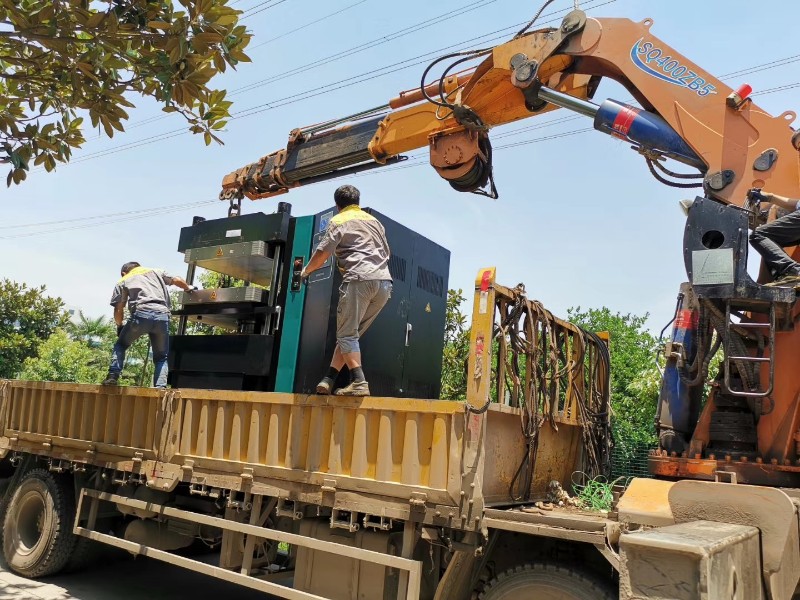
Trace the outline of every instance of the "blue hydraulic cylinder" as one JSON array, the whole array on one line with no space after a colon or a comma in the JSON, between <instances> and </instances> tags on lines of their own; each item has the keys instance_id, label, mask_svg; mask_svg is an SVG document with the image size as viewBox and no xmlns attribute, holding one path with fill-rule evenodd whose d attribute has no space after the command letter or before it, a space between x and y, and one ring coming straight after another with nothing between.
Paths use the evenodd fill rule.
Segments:
<instances>
[{"instance_id":1,"label":"blue hydraulic cylinder","mask_svg":"<svg viewBox=\"0 0 800 600\"><path fill-rule=\"evenodd\" d=\"M706 165L700 158L672 127L663 118L658 115L633 106L609 99L599 105L552 89L542 85L537 92L539 99L594 119L595 129L634 144L704 171Z\"/></svg>"},{"instance_id":2,"label":"blue hydraulic cylinder","mask_svg":"<svg viewBox=\"0 0 800 600\"><path fill-rule=\"evenodd\" d=\"M686 450L698 418L704 381L690 388L681 378L679 372L680 364L689 364L695 359L699 311L689 283L684 283L681 287L681 293L668 349L659 397L659 405L656 419L660 446L664 451L681 453Z\"/></svg>"},{"instance_id":3,"label":"blue hydraulic cylinder","mask_svg":"<svg viewBox=\"0 0 800 600\"><path fill-rule=\"evenodd\" d=\"M688 165L702 169L706 166L699 157L670 125L658 115L614 100L608 99L601 103L594 118L594 127L598 130L649 149L655 150L668 157Z\"/></svg>"}]
</instances>

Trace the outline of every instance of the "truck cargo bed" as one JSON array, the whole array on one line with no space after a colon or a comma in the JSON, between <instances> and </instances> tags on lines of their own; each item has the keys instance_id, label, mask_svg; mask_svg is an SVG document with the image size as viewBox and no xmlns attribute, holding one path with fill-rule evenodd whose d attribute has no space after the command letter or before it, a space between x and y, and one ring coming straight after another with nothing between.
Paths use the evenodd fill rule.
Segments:
<instances>
[{"instance_id":1,"label":"truck cargo bed","mask_svg":"<svg viewBox=\"0 0 800 600\"><path fill-rule=\"evenodd\" d=\"M397 518L408 518L412 511L425 521L447 521L466 529L477 528L484 504L509 504L512 479L525 453L518 409L493 404L483 416L468 412L464 402L367 397L363 398L208 390L164 390L44 382L2 381L0 454L27 452L59 460L91 464L139 477L156 489L172 490L182 482L200 491L211 489L244 490L259 494ZM548 425L542 426L540 444L548 448L545 458L537 462L532 491L543 490L551 479L568 480L575 463L577 424L561 418L557 435Z\"/></svg>"}]
</instances>

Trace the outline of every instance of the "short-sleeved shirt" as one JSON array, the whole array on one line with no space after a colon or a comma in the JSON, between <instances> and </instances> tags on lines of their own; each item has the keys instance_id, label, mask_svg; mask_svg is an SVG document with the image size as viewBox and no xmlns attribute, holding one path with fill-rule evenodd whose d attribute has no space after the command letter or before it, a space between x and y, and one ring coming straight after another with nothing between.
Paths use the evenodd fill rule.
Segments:
<instances>
[{"instance_id":1,"label":"short-sleeved shirt","mask_svg":"<svg viewBox=\"0 0 800 600\"><path fill-rule=\"evenodd\" d=\"M391 280L388 264L390 256L390 250L383 225L374 217L355 204L342 209L330 221L327 229L317 247L317 251L334 253L345 281Z\"/></svg>"},{"instance_id":2,"label":"short-sleeved shirt","mask_svg":"<svg viewBox=\"0 0 800 600\"><path fill-rule=\"evenodd\" d=\"M113 292L110 304L115 307L121 302L127 302L129 311L132 315L139 309L166 313L170 313L170 298L167 286L173 284L173 277L162 270L153 269L144 267L136 267L118 281Z\"/></svg>"}]
</instances>

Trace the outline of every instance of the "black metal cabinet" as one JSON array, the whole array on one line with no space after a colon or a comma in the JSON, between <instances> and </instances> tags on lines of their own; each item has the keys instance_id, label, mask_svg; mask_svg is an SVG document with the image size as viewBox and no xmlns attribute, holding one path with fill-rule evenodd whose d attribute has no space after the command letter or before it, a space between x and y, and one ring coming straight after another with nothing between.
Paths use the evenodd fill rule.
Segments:
<instances>
[{"instance_id":1,"label":"black metal cabinet","mask_svg":"<svg viewBox=\"0 0 800 600\"><path fill-rule=\"evenodd\" d=\"M392 254L389 266L393 280L392 297L360 342L364 369L373 396L438 398L440 384L450 255L449 251L375 210L365 209L384 225ZM336 343L336 312L341 276L332 262L311 276L306 293L295 389L299 393L313 393L317 382L326 373ZM330 210L316 215L314 247L335 211ZM347 385L347 369L340 374L337 386Z\"/></svg>"}]
</instances>

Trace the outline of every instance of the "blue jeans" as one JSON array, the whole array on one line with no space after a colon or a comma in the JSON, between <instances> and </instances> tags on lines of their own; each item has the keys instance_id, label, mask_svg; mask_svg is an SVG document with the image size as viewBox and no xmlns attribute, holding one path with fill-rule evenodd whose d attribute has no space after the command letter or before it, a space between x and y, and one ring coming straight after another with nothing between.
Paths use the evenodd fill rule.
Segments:
<instances>
[{"instance_id":1,"label":"blue jeans","mask_svg":"<svg viewBox=\"0 0 800 600\"><path fill-rule=\"evenodd\" d=\"M153 356L154 368L154 388L166 388L168 371L167 360L169 345L169 313L165 313L145 310L138 310L123 327L113 348L112 360L109 369L109 374L118 376L121 372L124 364L126 351L136 340L144 335L149 335Z\"/></svg>"}]
</instances>

